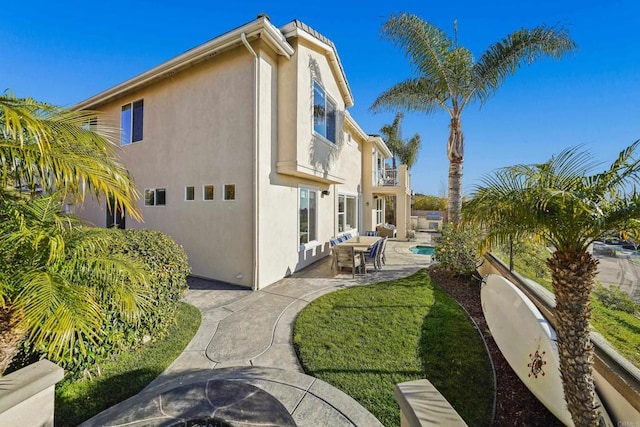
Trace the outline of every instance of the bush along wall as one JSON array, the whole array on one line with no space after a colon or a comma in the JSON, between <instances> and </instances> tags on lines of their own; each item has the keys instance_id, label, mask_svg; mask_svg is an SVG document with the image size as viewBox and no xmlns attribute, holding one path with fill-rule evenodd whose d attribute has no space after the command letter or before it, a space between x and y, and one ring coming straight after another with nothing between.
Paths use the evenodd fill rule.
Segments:
<instances>
[{"instance_id":1,"label":"bush along wall","mask_svg":"<svg viewBox=\"0 0 640 427\"><path fill-rule=\"evenodd\" d=\"M454 275L465 276L471 276L475 273L479 255L477 251L479 236L478 231L470 227L465 228L461 226L447 225L442 230L441 236L435 238L435 256L440 266Z\"/></svg>"},{"instance_id":2,"label":"bush along wall","mask_svg":"<svg viewBox=\"0 0 640 427\"><path fill-rule=\"evenodd\" d=\"M113 358L120 352L134 350L149 341L162 338L168 329L175 321L175 314L178 302L187 290L186 278L190 271L186 254L183 248L170 237L158 231L146 230L127 230L109 229L100 231L107 234L110 240L109 251L111 256L129 259L141 265L149 279L147 284L151 297L148 301L151 305L139 319L128 319L121 313L106 299L103 303L105 317L99 342L94 343L87 340L76 342L71 359L54 361L64 368L70 376L86 376L99 375L99 366L101 361ZM29 342L24 342L27 353L31 347ZM34 349L41 352L47 349Z\"/></svg>"}]
</instances>

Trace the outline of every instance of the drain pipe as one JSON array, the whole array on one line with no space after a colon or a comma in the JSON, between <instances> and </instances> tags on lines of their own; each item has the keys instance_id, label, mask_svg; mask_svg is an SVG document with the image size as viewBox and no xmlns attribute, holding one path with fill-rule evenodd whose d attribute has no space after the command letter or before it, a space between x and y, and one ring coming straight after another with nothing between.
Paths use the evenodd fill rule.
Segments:
<instances>
[{"instance_id":1,"label":"drain pipe","mask_svg":"<svg viewBox=\"0 0 640 427\"><path fill-rule=\"evenodd\" d=\"M247 40L245 32L241 33L241 40L254 59L254 115L253 142L254 146L253 159L253 240L253 265L252 290L258 290L259 278L259 229L258 224L259 196L259 125L259 95L258 91L259 87L259 69L258 56Z\"/></svg>"}]
</instances>

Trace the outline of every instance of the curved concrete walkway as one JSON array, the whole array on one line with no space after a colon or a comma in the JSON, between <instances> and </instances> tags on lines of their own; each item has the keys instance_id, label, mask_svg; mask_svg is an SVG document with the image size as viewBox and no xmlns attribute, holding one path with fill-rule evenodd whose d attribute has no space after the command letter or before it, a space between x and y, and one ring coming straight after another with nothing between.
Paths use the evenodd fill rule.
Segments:
<instances>
[{"instance_id":1,"label":"curved concrete walkway","mask_svg":"<svg viewBox=\"0 0 640 427\"><path fill-rule=\"evenodd\" d=\"M200 328L185 350L164 373L151 383L143 392L87 421L84 425L179 425L187 414L176 410L170 411L161 404L161 394L173 391L190 384L199 389L210 389L212 382L224 380L242 382L266 392L283 404L297 426L329 425L334 426L377 426L381 425L372 415L350 397L321 381L304 374L295 354L292 341L292 330L297 314L310 302L322 295L343 288L405 277L428 265L432 257L410 253L409 247L430 242L430 234L417 232L417 242L389 241L386 250L387 261L382 271L369 273L365 276L353 279L350 273L333 276L328 258L259 291L254 291L228 284L195 278L189 278L190 289L184 300L200 309L203 318ZM204 412L212 414L221 408L216 402L210 401ZM149 407L155 408L135 417L131 411ZM255 424L246 419L238 425L278 425L274 424ZM190 413L189 417L204 416Z\"/></svg>"}]
</instances>

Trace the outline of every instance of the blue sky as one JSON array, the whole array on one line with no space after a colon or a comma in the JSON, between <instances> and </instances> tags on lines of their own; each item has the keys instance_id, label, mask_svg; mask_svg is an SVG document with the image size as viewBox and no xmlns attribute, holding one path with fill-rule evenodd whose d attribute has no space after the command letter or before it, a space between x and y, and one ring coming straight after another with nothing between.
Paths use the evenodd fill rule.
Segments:
<instances>
[{"instance_id":1,"label":"blue sky","mask_svg":"<svg viewBox=\"0 0 640 427\"><path fill-rule=\"evenodd\" d=\"M452 2L414 1L356 1L319 4L311 1L283 2L257 2L167 1L48 2L37 1L3 3L0 30L0 90L11 89L18 97L31 97L58 105L71 106L225 32L254 19L259 12L266 12L277 27L298 18L335 42L356 102L349 112L367 133L378 133L382 126L393 121L393 113L370 113L369 108L380 92L413 75L401 52L380 36L380 27L391 13L411 12L451 33L454 19L458 21L458 40L478 57L491 44L515 30L543 24L566 26L580 50L560 61L544 60L518 70L484 106L469 105L461 117L466 143L463 191L468 194L484 175L501 166L544 161L566 147L582 145L606 164L615 158L618 152L640 137L640 32L637 27L640 6L631 0L589 1L465 1ZM449 118L444 113L427 116L421 113L406 113L402 131L405 138L419 133L423 141L417 164L412 168L412 186L416 192L438 195L446 193L448 166L446 151Z\"/></svg>"}]
</instances>

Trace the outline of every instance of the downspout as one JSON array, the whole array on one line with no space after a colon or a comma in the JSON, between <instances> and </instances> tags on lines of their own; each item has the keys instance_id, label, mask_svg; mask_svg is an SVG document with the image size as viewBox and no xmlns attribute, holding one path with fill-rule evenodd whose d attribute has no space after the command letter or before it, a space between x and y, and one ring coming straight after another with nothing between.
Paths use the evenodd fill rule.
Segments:
<instances>
[{"instance_id":1,"label":"downspout","mask_svg":"<svg viewBox=\"0 0 640 427\"><path fill-rule=\"evenodd\" d=\"M240 34L242 42L254 58L254 118L253 141L254 146L253 159L253 252L253 265L252 290L258 290L259 278L259 224L258 220L259 202L259 91L259 69L258 56L247 40L245 32Z\"/></svg>"}]
</instances>

